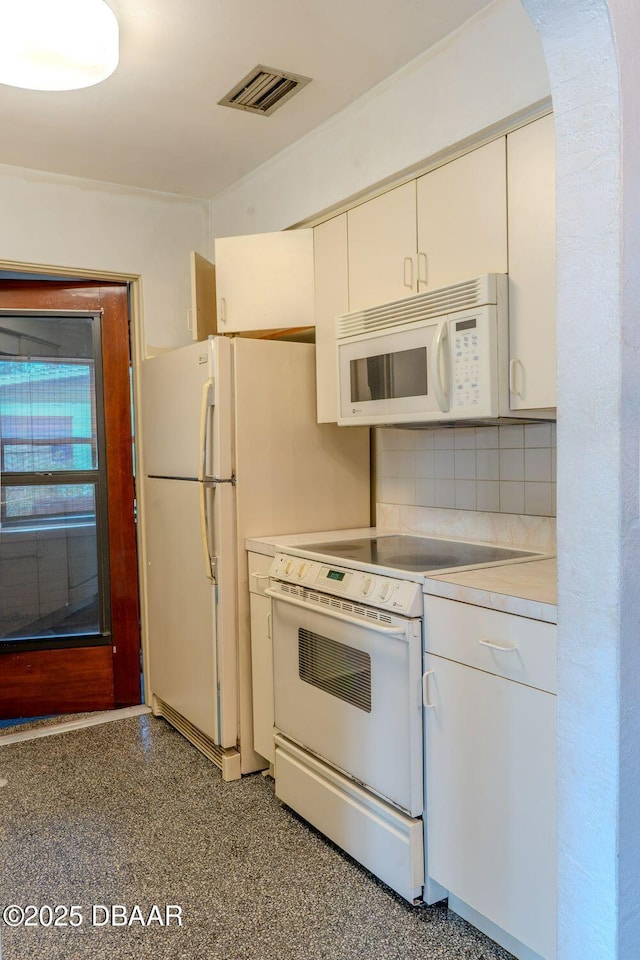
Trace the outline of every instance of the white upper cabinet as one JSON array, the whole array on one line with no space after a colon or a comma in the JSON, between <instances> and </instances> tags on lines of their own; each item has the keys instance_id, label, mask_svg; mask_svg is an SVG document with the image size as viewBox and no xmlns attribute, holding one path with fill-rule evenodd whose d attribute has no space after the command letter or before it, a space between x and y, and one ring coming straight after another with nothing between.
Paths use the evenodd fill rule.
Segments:
<instances>
[{"instance_id":1,"label":"white upper cabinet","mask_svg":"<svg viewBox=\"0 0 640 960\"><path fill-rule=\"evenodd\" d=\"M345 213L316 226L314 232L316 352L317 406L317 419L319 423L336 422L338 406L337 393L335 325L335 317L349 310L349 294L347 240L347 214Z\"/></svg>"},{"instance_id":2,"label":"white upper cabinet","mask_svg":"<svg viewBox=\"0 0 640 960\"><path fill-rule=\"evenodd\" d=\"M444 286L487 273L507 271L507 211L505 138L500 138L348 211L348 253L349 309L353 310L406 297L423 290Z\"/></svg>"},{"instance_id":3,"label":"white upper cabinet","mask_svg":"<svg viewBox=\"0 0 640 960\"><path fill-rule=\"evenodd\" d=\"M416 292L416 180L402 185L349 210L347 214L348 238L349 311L358 310L364 307L404 298Z\"/></svg>"},{"instance_id":4,"label":"white upper cabinet","mask_svg":"<svg viewBox=\"0 0 640 960\"><path fill-rule=\"evenodd\" d=\"M193 250L190 255L191 275L191 294L192 306L189 312L188 324L191 331L193 340L203 340L217 332L216 315L216 281L215 266L208 260Z\"/></svg>"},{"instance_id":5,"label":"white upper cabinet","mask_svg":"<svg viewBox=\"0 0 640 960\"><path fill-rule=\"evenodd\" d=\"M317 353L318 422L334 422L337 418L335 335L336 315L404 298L415 293L446 286L489 273L509 273L509 327L500 356L501 415L517 414L534 418L554 418L556 401L555 154L553 119L549 115L486 144L419 177L356 206L315 227L315 320ZM220 331L304 325L293 320L256 323L255 315L243 325L231 325L231 306L226 304L227 325L219 324ZM306 231L294 231L273 236L289 238ZM224 296L218 267L219 298ZM234 238L243 241L261 238Z\"/></svg>"},{"instance_id":6,"label":"white upper cabinet","mask_svg":"<svg viewBox=\"0 0 640 960\"><path fill-rule=\"evenodd\" d=\"M550 114L515 131L507 137L509 260L510 406L511 411L556 408L556 249L555 226L555 144L553 118Z\"/></svg>"},{"instance_id":7,"label":"white upper cabinet","mask_svg":"<svg viewBox=\"0 0 640 960\"><path fill-rule=\"evenodd\" d=\"M417 180L417 269L418 291L441 287L493 272L507 273L507 204L505 138L501 137L424 175Z\"/></svg>"},{"instance_id":8,"label":"white upper cabinet","mask_svg":"<svg viewBox=\"0 0 640 960\"><path fill-rule=\"evenodd\" d=\"M314 285L313 232L312 228L215 239L216 287L218 333L308 327L314 325Z\"/></svg>"}]
</instances>

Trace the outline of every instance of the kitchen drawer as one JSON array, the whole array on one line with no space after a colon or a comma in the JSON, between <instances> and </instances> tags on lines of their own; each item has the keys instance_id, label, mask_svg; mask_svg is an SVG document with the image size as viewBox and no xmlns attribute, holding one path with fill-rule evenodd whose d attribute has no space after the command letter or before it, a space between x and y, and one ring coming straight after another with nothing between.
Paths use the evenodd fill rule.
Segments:
<instances>
[{"instance_id":1,"label":"kitchen drawer","mask_svg":"<svg viewBox=\"0 0 640 960\"><path fill-rule=\"evenodd\" d=\"M466 665L552 693L556 692L556 626L551 624L464 603L432 596L425 596L425 647L426 651Z\"/></svg>"},{"instance_id":2,"label":"kitchen drawer","mask_svg":"<svg viewBox=\"0 0 640 960\"><path fill-rule=\"evenodd\" d=\"M269 579L268 574L273 561L273 557L253 552L248 552L248 561L249 589L251 593L263 595L269 584Z\"/></svg>"},{"instance_id":3,"label":"kitchen drawer","mask_svg":"<svg viewBox=\"0 0 640 960\"><path fill-rule=\"evenodd\" d=\"M275 737L275 795L409 902L422 900L424 874L423 820L408 817L362 788L355 782L277 733Z\"/></svg>"}]
</instances>

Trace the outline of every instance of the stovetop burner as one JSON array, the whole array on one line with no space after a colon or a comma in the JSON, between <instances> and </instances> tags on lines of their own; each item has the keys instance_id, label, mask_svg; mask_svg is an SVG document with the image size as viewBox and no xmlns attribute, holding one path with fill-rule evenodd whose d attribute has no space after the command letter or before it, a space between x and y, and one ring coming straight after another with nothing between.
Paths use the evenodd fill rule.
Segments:
<instances>
[{"instance_id":1,"label":"stovetop burner","mask_svg":"<svg viewBox=\"0 0 640 960\"><path fill-rule=\"evenodd\" d=\"M305 550L315 554L412 572L423 573L452 568L494 563L536 556L534 552L476 543L403 535L383 535L325 543L303 545Z\"/></svg>"}]
</instances>

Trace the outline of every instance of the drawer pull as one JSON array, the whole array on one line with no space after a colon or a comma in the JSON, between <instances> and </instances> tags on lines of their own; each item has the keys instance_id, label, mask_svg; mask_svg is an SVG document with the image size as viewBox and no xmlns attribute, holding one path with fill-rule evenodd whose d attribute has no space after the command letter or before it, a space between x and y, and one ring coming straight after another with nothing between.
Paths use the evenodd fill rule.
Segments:
<instances>
[{"instance_id":1,"label":"drawer pull","mask_svg":"<svg viewBox=\"0 0 640 960\"><path fill-rule=\"evenodd\" d=\"M516 644L508 643L502 643L502 644L487 638L481 638L478 642L482 645L503 652L511 652L517 650Z\"/></svg>"}]
</instances>

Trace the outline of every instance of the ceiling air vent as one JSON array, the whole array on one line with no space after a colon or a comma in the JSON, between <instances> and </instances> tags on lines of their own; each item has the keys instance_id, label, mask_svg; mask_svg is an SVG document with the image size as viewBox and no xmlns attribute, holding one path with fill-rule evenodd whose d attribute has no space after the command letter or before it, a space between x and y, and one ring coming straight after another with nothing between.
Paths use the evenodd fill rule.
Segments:
<instances>
[{"instance_id":1,"label":"ceiling air vent","mask_svg":"<svg viewBox=\"0 0 640 960\"><path fill-rule=\"evenodd\" d=\"M261 65L258 65L226 95L220 100L219 104L263 115L269 115L301 89L310 82L310 78Z\"/></svg>"}]
</instances>

